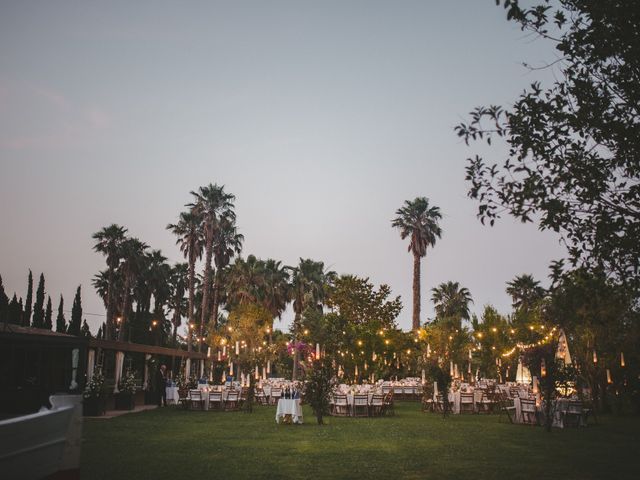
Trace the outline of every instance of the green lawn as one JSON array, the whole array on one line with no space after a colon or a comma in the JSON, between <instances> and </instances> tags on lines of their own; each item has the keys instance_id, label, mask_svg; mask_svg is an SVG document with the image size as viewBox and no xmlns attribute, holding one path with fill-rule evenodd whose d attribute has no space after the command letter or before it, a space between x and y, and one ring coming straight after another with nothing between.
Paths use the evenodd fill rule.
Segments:
<instances>
[{"instance_id":1,"label":"green lawn","mask_svg":"<svg viewBox=\"0 0 640 480\"><path fill-rule=\"evenodd\" d=\"M124 479L129 478L167 479L254 478L386 478L475 479L496 478L508 480L537 478L541 479L640 479L640 417L601 417L598 424L583 429L555 430L549 435L543 429L509 424L504 417L472 415L454 416L444 419L439 415L421 413L419 403L398 403L395 417L377 418L326 418L327 425L317 426L307 406L304 411L306 421L305 425L278 425L274 423L275 407L255 407L254 413L190 412L172 407L127 415L108 420L90 419L85 421L81 471L82 478Z\"/></svg>"}]
</instances>

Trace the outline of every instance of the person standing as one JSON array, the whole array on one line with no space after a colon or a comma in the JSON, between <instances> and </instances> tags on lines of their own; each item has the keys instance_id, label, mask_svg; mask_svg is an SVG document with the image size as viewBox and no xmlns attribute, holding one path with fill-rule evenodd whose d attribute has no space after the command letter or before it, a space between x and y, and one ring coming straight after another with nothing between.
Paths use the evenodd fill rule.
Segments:
<instances>
[{"instance_id":1,"label":"person standing","mask_svg":"<svg viewBox=\"0 0 640 480\"><path fill-rule=\"evenodd\" d=\"M167 406L166 397L166 379L167 381L166 372L166 365L161 365L156 374L156 387L158 394L158 406L160 407L164 404L165 408Z\"/></svg>"}]
</instances>

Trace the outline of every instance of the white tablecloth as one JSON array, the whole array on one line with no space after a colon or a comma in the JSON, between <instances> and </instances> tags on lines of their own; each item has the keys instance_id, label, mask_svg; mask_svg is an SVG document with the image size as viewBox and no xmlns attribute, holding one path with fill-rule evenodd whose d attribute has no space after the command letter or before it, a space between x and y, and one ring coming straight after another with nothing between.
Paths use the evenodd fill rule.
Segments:
<instances>
[{"instance_id":1,"label":"white tablecloth","mask_svg":"<svg viewBox=\"0 0 640 480\"><path fill-rule=\"evenodd\" d=\"M302 408L300 404L300 399L282 399L278 400L276 416L275 419L278 424L283 419L285 415L291 415L293 423L302 424L303 422L303 417Z\"/></svg>"},{"instance_id":2,"label":"white tablecloth","mask_svg":"<svg viewBox=\"0 0 640 480\"><path fill-rule=\"evenodd\" d=\"M168 404L172 403L177 404L179 399L178 387L166 387L166 398L167 404Z\"/></svg>"}]
</instances>

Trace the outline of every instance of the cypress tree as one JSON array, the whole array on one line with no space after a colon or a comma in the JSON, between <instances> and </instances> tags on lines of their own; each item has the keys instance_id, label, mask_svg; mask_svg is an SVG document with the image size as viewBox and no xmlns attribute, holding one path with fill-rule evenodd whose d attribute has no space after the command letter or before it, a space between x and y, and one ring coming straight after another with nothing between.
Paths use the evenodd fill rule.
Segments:
<instances>
[{"instance_id":1,"label":"cypress tree","mask_svg":"<svg viewBox=\"0 0 640 480\"><path fill-rule=\"evenodd\" d=\"M8 320L8 314L9 300L5 292L1 275L0 277L0 323L3 323Z\"/></svg>"},{"instance_id":2,"label":"cypress tree","mask_svg":"<svg viewBox=\"0 0 640 480\"><path fill-rule=\"evenodd\" d=\"M31 324L32 305L33 295L33 277L32 272L33 271L29 270L28 281L27 295L25 301L24 311L24 315L21 324L24 326L30 326Z\"/></svg>"},{"instance_id":3,"label":"cypress tree","mask_svg":"<svg viewBox=\"0 0 640 480\"><path fill-rule=\"evenodd\" d=\"M102 337L102 326L100 326L97 332L96 338L99 339L103 338Z\"/></svg>"},{"instance_id":4,"label":"cypress tree","mask_svg":"<svg viewBox=\"0 0 640 480\"><path fill-rule=\"evenodd\" d=\"M68 328L67 333L78 336L80 335L82 316L81 291L80 285L77 289L72 308L71 319Z\"/></svg>"},{"instance_id":5,"label":"cypress tree","mask_svg":"<svg viewBox=\"0 0 640 480\"><path fill-rule=\"evenodd\" d=\"M52 305L51 298L49 295L48 298L45 312L43 328L50 330L52 329Z\"/></svg>"},{"instance_id":6,"label":"cypress tree","mask_svg":"<svg viewBox=\"0 0 640 480\"><path fill-rule=\"evenodd\" d=\"M45 286L45 282L44 275L41 273L36 294L36 298L35 303L33 309L33 321L32 326L36 328L44 328L44 312Z\"/></svg>"},{"instance_id":7,"label":"cypress tree","mask_svg":"<svg viewBox=\"0 0 640 480\"><path fill-rule=\"evenodd\" d=\"M16 294L14 293L13 297L11 301L8 306L8 322L14 324L20 324L21 316L21 311Z\"/></svg>"},{"instance_id":8,"label":"cypress tree","mask_svg":"<svg viewBox=\"0 0 640 480\"><path fill-rule=\"evenodd\" d=\"M66 333L67 326L66 325L66 320L64 314L63 307L64 309L64 302L63 297L61 294L58 308L58 312L56 320L56 332L62 333Z\"/></svg>"}]
</instances>

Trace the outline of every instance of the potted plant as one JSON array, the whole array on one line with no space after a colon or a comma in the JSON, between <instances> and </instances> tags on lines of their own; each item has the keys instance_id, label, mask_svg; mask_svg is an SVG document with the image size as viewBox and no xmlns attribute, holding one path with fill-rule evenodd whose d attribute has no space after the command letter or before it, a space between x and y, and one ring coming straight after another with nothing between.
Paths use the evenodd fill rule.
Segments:
<instances>
[{"instance_id":1,"label":"potted plant","mask_svg":"<svg viewBox=\"0 0 640 480\"><path fill-rule=\"evenodd\" d=\"M83 393L83 416L99 416L105 413L104 379L104 377L100 371L96 370L87 384Z\"/></svg>"},{"instance_id":2,"label":"potted plant","mask_svg":"<svg viewBox=\"0 0 640 480\"><path fill-rule=\"evenodd\" d=\"M115 395L115 408L118 410L133 410L135 405L134 398L136 391L136 383L134 371L128 370L127 371L119 383L118 387L120 392Z\"/></svg>"}]
</instances>

